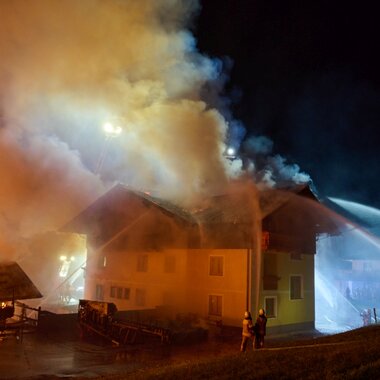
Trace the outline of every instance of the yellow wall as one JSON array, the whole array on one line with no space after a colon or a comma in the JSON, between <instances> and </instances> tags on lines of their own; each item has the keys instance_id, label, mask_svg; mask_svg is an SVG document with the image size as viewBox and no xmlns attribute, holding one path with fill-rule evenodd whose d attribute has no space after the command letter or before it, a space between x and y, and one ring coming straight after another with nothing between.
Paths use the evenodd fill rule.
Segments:
<instances>
[{"instance_id":1,"label":"yellow wall","mask_svg":"<svg viewBox=\"0 0 380 380\"><path fill-rule=\"evenodd\" d=\"M222 319L224 324L229 325L241 324L241 320L246 308L246 290L247 272L246 268L247 258L247 249L231 249L225 250L221 249L213 250L190 250L188 256L188 270L187 274L188 282L188 294L189 306L203 317L208 317L209 295L222 295ZM209 270L210 256L224 256L224 272L222 276L209 276Z\"/></svg>"},{"instance_id":2,"label":"yellow wall","mask_svg":"<svg viewBox=\"0 0 380 380\"><path fill-rule=\"evenodd\" d=\"M96 299L95 289L97 283L104 286L104 301L115 303L119 310L125 310L151 308L164 305L172 307L175 313L188 312L195 313L204 318L208 318L209 295L219 295L223 296L222 311L222 318L224 325L240 325L242 316L246 309L247 271L246 273L247 250L187 250L169 250L144 252L134 251L123 252L119 251L99 253L86 264L92 275L86 277L86 298ZM224 256L224 271L223 276L209 276L209 270L210 256ZM117 299L110 297L110 290L111 286L131 288L130 300ZM164 273L165 255L176 256L176 271L172 273ZM148 267L146 272L136 272L138 256L142 254L148 255ZM136 305L135 292L136 288L146 289L146 302L145 307ZM105 268L98 268L97 263L104 254L107 259Z\"/></svg>"},{"instance_id":3,"label":"yellow wall","mask_svg":"<svg viewBox=\"0 0 380 380\"><path fill-rule=\"evenodd\" d=\"M95 289L97 284L103 285L104 289L104 301L115 303L119 310L124 310L153 308L169 302L173 305L166 306L176 306L179 312L183 309L184 297L186 258L186 250L174 250L151 251L110 251L102 252L96 255L87 266L91 266L93 275L86 277L86 298L96 299ZM112 286L126 288L130 288L130 297L128 300L111 297L110 292ZM165 273L165 256L175 256L175 272ZM138 259L138 255L147 255L147 271L141 272L137 271ZM144 306L136 305L136 289L145 289L146 297ZM97 268L98 259L104 256L106 257L106 266L103 268Z\"/></svg>"},{"instance_id":4,"label":"yellow wall","mask_svg":"<svg viewBox=\"0 0 380 380\"><path fill-rule=\"evenodd\" d=\"M104 251L91 258L90 252L87 267L92 276L86 276L86 298L96 299L95 294L96 284L102 284L104 288L104 301L115 303L119 310L132 310L157 307L163 305L172 307L174 314L186 312L196 313L202 318L207 318L209 309L209 295L215 295L222 296L222 324L239 326L247 304L247 249L194 249L190 250L180 249L168 249L157 251ZM314 255L302 255L302 260L291 260L289 253L277 253L272 255L271 265L275 265L275 272L279 278L277 290L264 290L261 282L261 286L259 298L259 307L264 307L264 296L277 296L277 317L268 319L268 327L309 322L314 322ZM290 300L290 275L303 275L303 299ZM224 270L222 276L213 276L209 275L210 256L222 256L224 260ZM109 295L111 286L130 288L130 300L113 298ZM165 256L176 256L175 273L165 273ZM148 257L148 266L146 272L137 272L138 256L145 253ZM136 305L136 289L146 289L146 301L144 306ZM260 272L252 268L251 281L252 287L250 291L254 292L254 278ZM107 259L106 267L98 268L98 260L105 255ZM258 310L250 310L255 316ZM218 316L211 319L220 319Z\"/></svg>"}]
</instances>

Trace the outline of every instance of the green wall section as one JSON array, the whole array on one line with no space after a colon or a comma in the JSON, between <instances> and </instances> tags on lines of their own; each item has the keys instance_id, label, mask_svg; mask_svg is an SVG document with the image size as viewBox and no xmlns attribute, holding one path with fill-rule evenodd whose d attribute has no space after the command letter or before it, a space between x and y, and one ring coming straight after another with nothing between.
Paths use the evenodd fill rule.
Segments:
<instances>
[{"instance_id":1,"label":"green wall section","mask_svg":"<svg viewBox=\"0 0 380 380\"><path fill-rule=\"evenodd\" d=\"M314 291L314 255L306 254L300 256L300 260L292 260L290 253L272 253L264 252L262 262L263 268L262 275L269 274L278 278L277 285L277 289L269 290L265 290L263 281L261 285L260 303L264 309L265 303L265 297L276 297L277 301L277 312L275 317L268 319L268 327L283 325L303 324L309 322L314 323L315 314ZM302 276L302 299L290 299L290 278L293 274Z\"/></svg>"}]
</instances>

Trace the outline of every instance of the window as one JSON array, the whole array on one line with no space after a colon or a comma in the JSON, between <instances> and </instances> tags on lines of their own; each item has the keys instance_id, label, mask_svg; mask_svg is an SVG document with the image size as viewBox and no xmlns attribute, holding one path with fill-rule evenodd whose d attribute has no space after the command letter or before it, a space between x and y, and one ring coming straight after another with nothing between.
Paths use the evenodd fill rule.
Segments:
<instances>
[{"instance_id":1,"label":"window","mask_svg":"<svg viewBox=\"0 0 380 380\"><path fill-rule=\"evenodd\" d=\"M277 297L273 296L269 296L264 298L264 307L266 314L267 317L269 318L273 318L277 317Z\"/></svg>"},{"instance_id":2,"label":"window","mask_svg":"<svg viewBox=\"0 0 380 380\"><path fill-rule=\"evenodd\" d=\"M113 286L111 286L110 291L110 297L112 298L116 298L117 291L117 287Z\"/></svg>"},{"instance_id":3,"label":"window","mask_svg":"<svg viewBox=\"0 0 380 380\"><path fill-rule=\"evenodd\" d=\"M290 276L290 299L293 300L298 299L302 299L303 297L302 278L302 276L300 275L293 275L295 276Z\"/></svg>"},{"instance_id":4,"label":"window","mask_svg":"<svg viewBox=\"0 0 380 380\"><path fill-rule=\"evenodd\" d=\"M269 247L270 239L269 241L269 236L270 236L268 231L262 231L261 240L261 250L263 251L267 251Z\"/></svg>"},{"instance_id":5,"label":"window","mask_svg":"<svg viewBox=\"0 0 380 380\"><path fill-rule=\"evenodd\" d=\"M210 256L210 269L209 274L212 276L223 276L223 269L224 257L222 256Z\"/></svg>"},{"instance_id":6,"label":"window","mask_svg":"<svg viewBox=\"0 0 380 380\"><path fill-rule=\"evenodd\" d=\"M222 296L218 295L209 295L209 315L218 316L222 316Z\"/></svg>"},{"instance_id":7,"label":"window","mask_svg":"<svg viewBox=\"0 0 380 380\"><path fill-rule=\"evenodd\" d=\"M165 259L165 265L164 269L166 273L174 273L176 268L176 260L175 256L166 256Z\"/></svg>"},{"instance_id":8,"label":"window","mask_svg":"<svg viewBox=\"0 0 380 380\"><path fill-rule=\"evenodd\" d=\"M104 289L103 285L97 284L96 283L96 288L95 292L96 292L95 296L96 300L101 301L103 301L104 297Z\"/></svg>"},{"instance_id":9,"label":"window","mask_svg":"<svg viewBox=\"0 0 380 380\"><path fill-rule=\"evenodd\" d=\"M130 299L130 288L124 288L124 299Z\"/></svg>"},{"instance_id":10,"label":"window","mask_svg":"<svg viewBox=\"0 0 380 380\"><path fill-rule=\"evenodd\" d=\"M147 272L148 268L148 255L144 254L140 255L138 255L137 262L137 271L140 272Z\"/></svg>"},{"instance_id":11,"label":"window","mask_svg":"<svg viewBox=\"0 0 380 380\"><path fill-rule=\"evenodd\" d=\"M145 306L146 293L145 289L136 289L136 300L135 302L137 306Z\"/></svg>"},{"instance_id":12,"label":"window","mask_svg":"<svg viewBox=\"0 0 380 380\"><path fill-rule=\"evenodd\" d=\"M130 295L130 289L128 288L124 288L115 286L111 286L110 291L110 297L112 298L116 298L120 299L124 298L125 299L129 299Z\"/></svg>"}]
</instances>

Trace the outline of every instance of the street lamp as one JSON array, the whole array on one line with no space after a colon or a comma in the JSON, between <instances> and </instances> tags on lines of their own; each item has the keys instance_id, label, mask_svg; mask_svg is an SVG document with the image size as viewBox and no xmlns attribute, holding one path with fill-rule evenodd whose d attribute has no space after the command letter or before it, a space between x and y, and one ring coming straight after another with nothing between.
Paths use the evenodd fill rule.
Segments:
<instances>
[{"instance_id":1,"label":"street lamp","mask_svg":"<svg viewBox=\"0 0 380 380\"><path fill-rule=\"evenodd\" d=\"M110 138L118 136L122 131L122 130L121 126L117 125L114 125L114 124L110 122L106 122L103 126L103 129L106 135L106 137Z\"/></svg>"},{"instance_id":2,"label":"street lamp","mask_svg":"<svg viewBox=\"0 0 380 380\"><path fill-rule=\"evenodd\" d=\"M230 160L234 160L236 157L236 150L232 147L228 147L225 152L225 157Z\"/></svg>"},{"instance_id":3,"label":"street lamp","mask_svg":"<svg viewBox=\"0 0 380 380\"><path fill-rule=\"evenodd\" d=\"M227 154L228 156L232 156L235 155L235 151L234 148L230 147L227 149Z\"/></svg>"},{"instance_id":4,"label":"street lamp","mask_svg":"<svg viewBox=\"0 0 380 380\"><path fill-rule=\"evenodd\" d=\"M65 278L66 277L67 277L70 267L71 263L76 259L72 256L69 258L66 256L62 255L61 257L60 255L60 260L62 263L60 267L59 273L59 277Z\"/></svg>"},{"instance_id":5,"label":"street lamp","mask_svg":"<svg viewBox=\"0 0 380 380\"><path fill-rule=\"evenodd\" d=\"M95 172L97 175L100 171L104 162L109 146L111 139L115 138L119 135L120 135L122 131L122 127L120 125L120 121L116 120L113 122L107 121L103 126L103 130L105 134L105 143L104 145L101 153L98 160Z\"/></svg>"}]
</instances>

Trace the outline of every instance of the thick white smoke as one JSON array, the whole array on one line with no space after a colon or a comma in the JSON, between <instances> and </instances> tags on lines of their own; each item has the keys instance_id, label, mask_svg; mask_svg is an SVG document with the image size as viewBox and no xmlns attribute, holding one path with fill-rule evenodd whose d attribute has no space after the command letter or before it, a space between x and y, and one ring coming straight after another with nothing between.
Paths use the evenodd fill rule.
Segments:
<instances>
[{"instance_id":1,"label":"thick white smoke","mask_svg":"<svg viewBox=\"0 0 380 380\"><path fill-rule=\"evenodd\" d=\"M157 190L162 196L180 200L220 189L228 180L230 167L223 157L225 139L228 127L227 122L217 110L208 108L199 95L203 85L218 78L220 67L211 60L197 52L193 36L185 29L186 23L198 7L197 1L166 0L29 0L0 1L0 174L2 182L0 189L0 206L1 240L6 240L12 233L23 236L58 227L100 194L114 181L121 181L136 187ZM108 119L115 117L122 121L123 131L119 137L108 141L108 148L100 173L94 175L99 156L104 149L105 139L101 126Z\"/></svg>"},{"instance_id":2,"label":"thick white smoke","mask_svg":"<svg viewBox=\"0 0 380 380\"><path fill-rule=\"evenodd\" d=\"M117 181L142 189L158 192L160 196L178 202L194 201L199 197L223 191L229 180L242 175L242 160L227 161L224 156L226 139L241 140L245 133L236 120L229 124L219 111L208 106L202 99L206 86L213 86L215 95L225 81L220 62L204 56L197 51L194 37L186 28L193 15L199 10L198 1L186 0L14 0L0 2L0 173L2 184L0 188L0 242L11 247L14 239L59 227ZM298 168L286 166L281 158L275 157L262 166L253 161L245 168L261 183L271 186L279 178L298 180ZM102 126L104 122L116 118L120 121L124 131L116 138L106 140ZM261 141L261 157L271 149L265 141ZM102 154L101 167L97 165Z\"/></svg>"}]
</instances>

